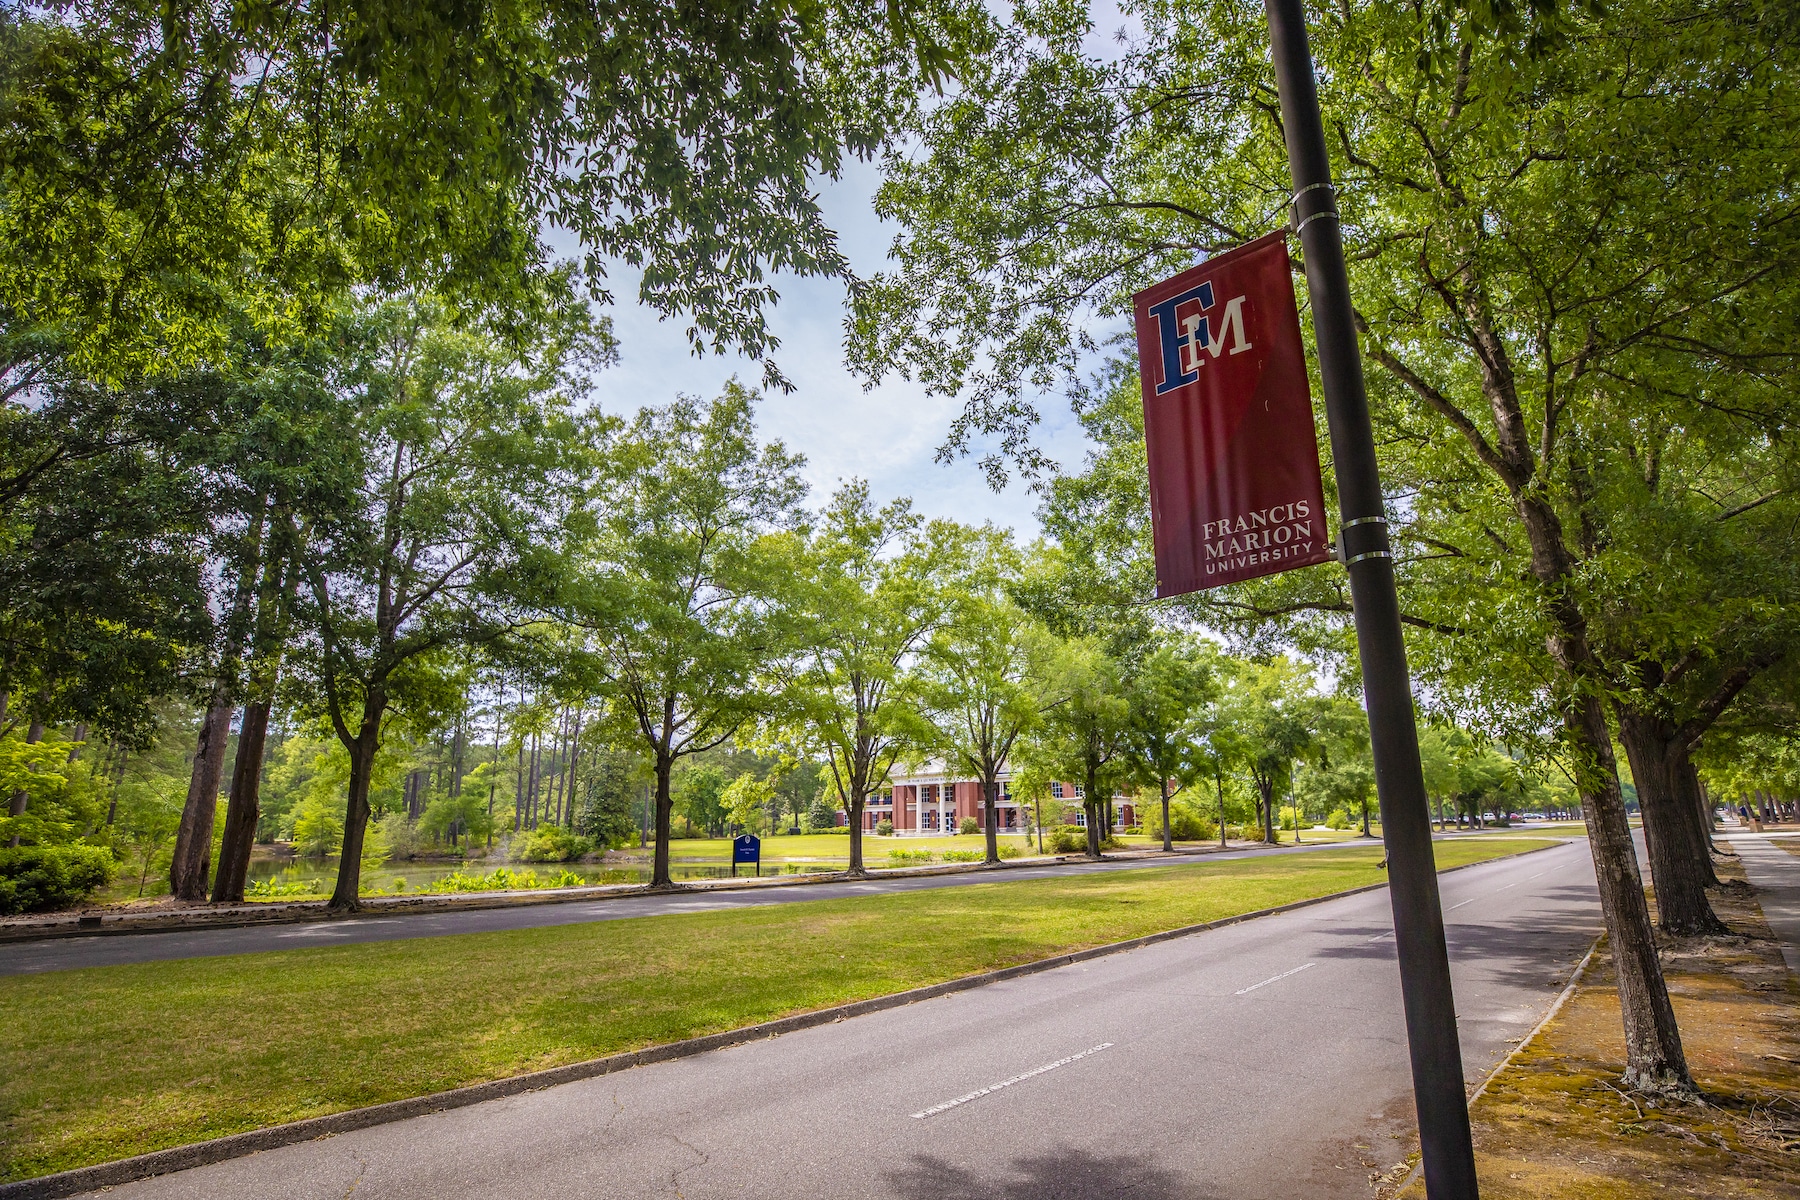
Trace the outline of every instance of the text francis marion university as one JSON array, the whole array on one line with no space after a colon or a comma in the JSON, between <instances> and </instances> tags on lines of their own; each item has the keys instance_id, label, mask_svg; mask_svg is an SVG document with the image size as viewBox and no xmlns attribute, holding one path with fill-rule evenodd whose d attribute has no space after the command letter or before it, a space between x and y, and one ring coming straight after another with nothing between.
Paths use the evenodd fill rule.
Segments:
<instances>
[{"instance_id":1,"label":"text francis marion university","mask_svg":"<svg viewBox=\"0 0 1800 1200\"><path fill-rule=\"evenodd\" d=\"M1310 501L1302 499L1241 514L1236 517L1202 523L1201 531L1205 554L1204 570L1209 574L1219 571L1238 572L1253 565L1312 558L1317 544L1314 528L1315 515Z\"/></svg>"},{"instance_id":2,"label":"text francis marion university","mask_svg":"<svg viewBox=\"0 0 1800 1200\"><path fill-rule=\"evenodd\" d=\"M1158 596L1175 595L1329 561L1317 443L1285 237L1277 233L1212 258L1134 296L1145 419L1145 440Z\"/></svg>"}]
</instances>

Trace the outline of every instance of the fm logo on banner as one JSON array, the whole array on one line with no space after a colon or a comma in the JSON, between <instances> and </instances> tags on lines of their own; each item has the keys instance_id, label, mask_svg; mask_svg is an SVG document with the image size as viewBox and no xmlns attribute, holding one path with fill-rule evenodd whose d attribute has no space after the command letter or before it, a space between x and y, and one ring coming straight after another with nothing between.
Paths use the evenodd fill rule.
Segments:
<instances>
[{"instance_id":1,"label":"fm logo on banner","mask_svg":"<svg viewBox=\"0 0 1800 1200\"><path fill-rule=\"evenodd\" d=\"M1159 597L1166 597L1330 561L1315 427L1285 233L1280 231L1223 254L1135 295L1134 299Z\"/></svg>"}]
</instances>

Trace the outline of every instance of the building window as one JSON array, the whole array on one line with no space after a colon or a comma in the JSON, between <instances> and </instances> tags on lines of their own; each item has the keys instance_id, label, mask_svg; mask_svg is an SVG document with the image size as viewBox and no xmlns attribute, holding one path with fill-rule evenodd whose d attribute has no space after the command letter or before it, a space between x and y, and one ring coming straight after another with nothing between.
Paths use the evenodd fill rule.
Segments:
<instances>
[{"instance_id":1,"label":"building window","mask_svg":"<svg viewBox=\"0 0 1800 1200\"><path fill-rule=\"evenodd\" d=\"M1077 784L1074 788L1074 794L1076 798L1084 798L1085 793L1083 786Z\"/></svg>"},{"instance_id":2,"label":"building window","mask_svg":"<svg viewBox=\"0 0 1800 1200\"><path fill-rule=\"evenodd\" d=\"M1075 813L1076 825L1081 828L1086 828L1087 822L1087 817L1085 811Z\"/></svg>"},{"instance_id":3,"label":"building window","mask_svg":"<svg viewBox=\"0 0 1800 1200\"><path fill-rule=\"evenodd\" d=\"M1059 799L1064 798L1064 789L1062 783L1053 783L1050 785L1051 797Z\"/></svg>"}]
</instances>

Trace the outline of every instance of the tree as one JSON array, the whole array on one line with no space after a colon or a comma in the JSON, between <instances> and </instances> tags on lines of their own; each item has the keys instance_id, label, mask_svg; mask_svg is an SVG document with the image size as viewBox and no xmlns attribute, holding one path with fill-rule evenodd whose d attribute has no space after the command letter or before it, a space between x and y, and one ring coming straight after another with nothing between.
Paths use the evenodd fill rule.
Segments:
<instances>
[{"instance_id":1,"label":"tree","mask_svg":"<svg viewBox=\"0 0 1800 1200\"><path fill-rule=\"evenodd\" d=\"M767 831L769 824L769 810L775 799L774 786L766 780L760 780L749 774L744 774L731 781L720 796L720 802L732 824L745 833L759 835Z\"/></svg>"},{"instance_id":2,"label":"tree","mask_svg":"<svg viewBox=\"0 0 1800 1200\"><path fill-rule=\"evenodd\" d=\"M954 609L969 558L980 552L969 530L946 521L923 522L904 499L876 509L864 480L844 484L826 507L812 538L794 543L797 617L796 652L786 698L790 736L823 752L834 790L844 798L850 837L849 872L863 874L863 817L868 796L886 780L895 762L915 746L919 732L910 707L908 677L927 641Z\"/></svg>"},{"instance_id":3,"label":"tree","mask_svg":"<svg viewBox=\"0 0 1800 1200\"><path fill-rule=\"evenodd\" d=\"M236 318L278 339L296 337L350 287L414 288L493 302L535 321L529 277L543 268L550 227L572 230L591 257L597 281L608 258L642 268L641 299L662 311L691 313L695 345L734 345L759 358L775 344L763 321L767 271L846 275L848 270L814 200L815 181L883 145L926 83L940 83L986 34L980 8L949 3L721 9L639 0L600 9L555 0L528 13L363 0L272 8L252 3L174 4L156 11L108 0L74 7L7 9L0 19L0 100L8 115L1 138L0 309L16 327L62 330L69 358L108 382L227 359Z\"/></svg>"},{"instance_id":4,"label":"tree","mask_svg":"<svg viewBox=\"0 0 1800 1200\"><path fill-rule=\"evenodd\" d=\"M996 580L989 579L983 588L961 599L949 621L933 637L923 655L917 689L921 709L932 726L924 735L956 773L974 775L982 787L987 863L999 863L997 834L1000 775L1007 767L1020 738L1037 725L1046 700L1042 689L1047 658L1054 650L1053 640L995 588ZM1004 543L994 544L999 566L1016 561Z\"/></svg>"},{"instance_id":5,"label":"tree","mask_svg":"<svg viewBox=\"0 0 1800 1200\"><path fill-rule=\"evenodd\" d=\"M295 605L297 685L304 687L308 705L323 713L350 757L340 867L330 906L341 911L356 909L373 768L393 709L433 699L451 649L492 641L528 619L528 606L555 588L556 566L551 559L581 481L579 459L569 451L588 436L566 413L563 371L583 339L549 340L523 359L478 327L458 329L443 306L425 297L382 303L363 313L344 331L358 352L334 381L343 400L334 429L320 430L313 451L333 479L329 509L290 514L285 532L302 584Z\"/></svg>"},{"instance_id":6,"label":"tree","mask_svg":"<svg viewBox=\"0 0 1800 1200\"><path fill-rule=\"evenodd\" d=\"M1265 842L1277 842L1275 808L1279 793L1288 788L1295 761L1315 744L1315 730L1320 708L1304 668L1283 656L1264 662L1242 661L1226 680L1222 702L1239 747L1238 761L1246 770L1257 792L1257 814Z\"/></svg>"},{"instance_id":7,"label":"tree","mask_svg":"<svg viewBox=\"0 0 1800 1200\"><path fill-rule=\"evenodd\" d=\"M1171 797L1195 781L1202 767L1205 708L1218 699L1222 691L1216 652L1210 644L1188 636L1171 636L1134 670L1128 693L1129 707L1125 736L1126 756L1136 783L1159 789L1164 851L1173 850L1170 814Z\"/></svg>"},{"instance_id":8,"label":"tree","mask_svg":"<svg viewBox=\"0 0 1800 1200\"><path fill-rule=\"evenodd\" d=\"M655 773L655 853L651 887L670 887L669 854L672 770L679 760L721 745L766 710L774 688L768 669L785 653L787 580L780 533L798 526L805 487L797 473L803 461L777 443L759 447L755 439L752 393L734 383L706 407L684 396L662 409L645 409L608 450L604 473L593 491L593 531L579 551L581 579L565 606L568 619L595 634L591 655L611 697L608 722L616 742L641 744Z\"/></svg>"},{"instance_id":9,"label":"tree","mask_svg":"<svg viewBox=\"0 0 1800 1200\"><path fill-rule=\"evenodd\" d=\"M1101 856L1106 799L1123 777L1130 707L1122 663L1092 637L1066 640L1044 666L1045 693L1049 698L1042 711L1042 718L1021 749L1034 775L1042 779L1080 780L1080 798L1084 808L1089 857Z\"/></svg>"},{"instance_id":10,"label":"tree","mask_svg":"<svg viewBox=\"0 0 1800 1200\"><path fill-rule=\"evenodd\" d=\"M1654 950L1607 726L1608 694L1630 686L1631 655L1608 651L1609 608L1677 622L1649 575L1616 574L1606 556L1614 531L1643 514L1621 485L1632 473L1648 482L1692 428L1722 424L1774 440L1792 425L1792 290L1800 239L1787 216L1795 130L1754 116L1794 106L1790 50L1768 24L1732 4L1681 8L1645 0L1581 14L1561 33L1528 45L1524 29L1452 22L1382 5L1348 5L1314 30L1322 99L1346 172L1337 205L1349 250L1387 484L1392 490L1405 621L1421 633L1413 656L1441 687L1526 717L1512 732L1533 736L1553 721L1579 781L1623 995L1630 1083L1651 1089L1691 1087ZM1029 465L1031 410L1022 386L1075 368L1096 318L1118 314L1142 284L1265 230L1291 199L1259 12L1219 3L1177 11L1145 5L1137 52L1105 60L1086 51L1075 6L1032 9L1003 34L1004 51L920 123L920 151L892 157L880 205L903 225L895 270L859 292L851 352L870 373L907 368L943 394L967 393L950 450L990 433ZM1280 619L1283 636L1344 646L1342 574L1319 567L1243 586L1186 606L1199 619ZM1763 491L1712 505L1713 520L1730 521Z\"/></svg>"}]
</instances>

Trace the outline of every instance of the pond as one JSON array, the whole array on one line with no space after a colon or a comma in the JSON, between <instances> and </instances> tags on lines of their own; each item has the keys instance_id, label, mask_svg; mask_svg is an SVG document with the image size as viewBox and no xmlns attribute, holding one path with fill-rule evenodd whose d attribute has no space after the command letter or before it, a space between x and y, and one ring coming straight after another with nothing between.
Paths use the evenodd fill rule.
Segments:
<instances>
[{"instance_id":1,"label":"pond","mask_svg":"<svg viewBox=\"0 0 1800 1200\"><path fill-rule=\"evenodd\" d=\"M362 894L408 894L434 890L433 885L454 877L492 877L497 868L506 870L513 878L496 881L534 887L648 883L653 869L647 858L644 862L572 863L526 863L501 860L441 861L393 861L363 872L360 885ZM252 899L289 899L328 895L336 881L337 858L258 857L250 863L246 893ZM708 859L676 859L671 860L671 874L677 881L731 877L731 863ZM763 875L829 872L843 869L842 864L768 862L762 866ZM755 875L753 866L739 867L742 875ZM458 890L502 890L491 886L454 889Z\"/></svg>"}]
</instances>

